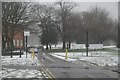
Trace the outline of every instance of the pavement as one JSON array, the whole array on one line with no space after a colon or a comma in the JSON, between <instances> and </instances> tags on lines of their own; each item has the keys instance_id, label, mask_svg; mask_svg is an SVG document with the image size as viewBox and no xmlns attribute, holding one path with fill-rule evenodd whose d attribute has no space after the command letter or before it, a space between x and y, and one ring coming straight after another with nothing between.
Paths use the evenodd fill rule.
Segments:
<instances>
[{"instance_id":1,"label":"pavement","mask_svg":"<svg viewBox=\"0 0 120 80\"><path fill-rule=\"evenodd\" d=\"M21 70L36 70L42 72L42 71L41 67L37 66L33 66L21 65L5 65L1 67L4 68L12 69ZM10 77L6 78L2 78L1 80L44 80L44 78L16 78L18 77L14 78L8 78ZM16 72L16 74L17 74L17 73ZM27 73L26 72L26 74L27 74ZM25 75L25 74L24 73L24 75Z\"/></svg>"},{"instance_id":2,"label":"pavement","mask_svg":"<svg viewBox=\"0 0 120 80\"><path fill-rule=\"evenodd\" d=\"M46 75L44 73L42 68L40 67L42 66L34 65L28 65L18 64L20 65L16 64L10 64L6 65L2 65L2 72L1 71L0 73L2 73L2 74L3 76L1 77L5 77L1 79L3 80L44 80L44 78Z\"/></svg>"},{"instance_id":3,"label":"pavement","mask_svg":"<svg viewBox=\"0 0 120 80\"><path fill-rule=\"evenodd\" d=\"M75 63L64 61L66 60L62 60L58 58L56 58L48 54L45 55L45 59L44 61L42 60L43 56L42 53L44 52L39 52L37 55L38 58L41 62L52 74L53 76L54 74L54 77L58 79L65 78L73 79L74 78L82 79L85 78L83 79L96 80L101 80L99 79L104 80L102 79L107 80L105 79L112 80L118 80L118 74L119 73L115 72L112 71L99 66L94 65L87 62L81 61L73 62Z\"/></svg>"},{"instance_id":4,"label":"pavement","mask_svg":"<svg viewBox=\"0 0 120 80\"><path fill-rule=\"evenodd\" d=\"M21 65L5 65L1 67L3 67L3 68L16 69L20 69L27 70L25 69L34 70L40 70L41 71L42 70L41 67L37 66L33 66Z\"/></svg>"}]
</instances>

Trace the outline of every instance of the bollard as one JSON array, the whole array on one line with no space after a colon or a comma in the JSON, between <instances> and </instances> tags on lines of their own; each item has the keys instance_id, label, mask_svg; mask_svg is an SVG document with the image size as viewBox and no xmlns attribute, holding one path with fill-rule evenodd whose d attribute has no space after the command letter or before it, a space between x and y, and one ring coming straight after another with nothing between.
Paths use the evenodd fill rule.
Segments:
<instances>
[{"instance_id":1,"label":"bollard","mask_svg":"<svg viewBox=\"0 0 120 80\"><path fill-rule=\"evenodd\" d=\"M34 60L35 54L34 49L32 49L32 57Z\"/></svg>"},{"instance_id":2,"label":"bollard","mask_svg":"<svg viewBox=\"0 0 120 80\"><path fill-rule=\"evenodd\" d=\"M13 57L12 54L12 49L11 52L11 59Z\"/></svg>"},{"instance_id":3,"label":"bollard","mask_svg":"<svg viewBox=\"0 0 120 80\"><path fill-rule=\"evenodd\" d=\"M68 49L66 49L66 54L65 59L68 59Z\"/></svg>"},{"instance_id":4,"label":"bollard","mask_svg":"<svg viewBox=\"0 0 120 80\"><path fill-rule=\"evenodd\" d=\"M20 51L20 59L21 57L21 49Z\"/></svg>"}]
</instances>

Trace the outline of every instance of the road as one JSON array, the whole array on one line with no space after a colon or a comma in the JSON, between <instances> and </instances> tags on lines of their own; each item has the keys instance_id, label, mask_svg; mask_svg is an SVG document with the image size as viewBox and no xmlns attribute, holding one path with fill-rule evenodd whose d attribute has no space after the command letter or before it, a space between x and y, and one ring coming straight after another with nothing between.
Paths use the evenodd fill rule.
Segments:
<instances>
[{"instance_id":1,"label":"road","mask_svg":"<svg viewBox=\"0 0 120 80\"><path fill-rule=\"evenodd\" d=\"M117 79L118 77L118 73L110 71L111 70L107 70L102 67L97 66L89 63L88 62L78 61L73 63L62 60L54 57L49 54L47 54L45 55L45 59L43 62L42 59L43 55L41 54L44 52L39 52L37 55L37 56L40 61L52 74L53 76L54 74L54 77L58 79L61 78L82 78L80 79L85 78L91 80L100 80L100 78L103 80L103 79L107 80L105 79L112 80L119 80Z\"/></svg>"}]
</instances>

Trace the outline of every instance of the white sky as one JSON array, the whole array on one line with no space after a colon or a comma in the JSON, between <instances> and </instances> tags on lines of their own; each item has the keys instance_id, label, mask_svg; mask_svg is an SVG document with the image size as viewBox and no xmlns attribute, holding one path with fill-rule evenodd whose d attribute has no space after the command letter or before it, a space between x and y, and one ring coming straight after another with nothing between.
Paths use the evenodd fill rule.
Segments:
<instances>
[{"instance_id":1,"label":"white sky","mask_svg":"<svg viewBox=\"0 0 120 80\"><path fill-rule=\"evenodd\" d=\"M118 19L118 1L120 1L120 0L66 0L64 1L76 2L78 4L78 8L77 6L76 11L85 11L89 9L89 8L93 6L97 6L103 8L104 8L108 11L109 11L111 16L112 16L113 19ZM50 2L61 1L59 0L0 0L0 1L5 2Z\"/></svg>"},{"instance_id":2,"label":"white sky","mask_svg":"<svg viewBox=\"0 0 120 80\"><path fill-rule=\"evenodd\" d=\"M5 2L12 2L10 1L15 2L26 2L24 1L29 2L29 1L36 2L50 2L61 1L59 0L0 0L0 1ZM64 1L69 1L72 2L70 1L75 2L116 2L120 1L120 0L66 0Z\"/></svg>"},{"instance_id":3,"label":"white sky","mask_svg":"<svg viewBox=\"0 0 120 80\"><path fill-rule=\"evenodd\" d=\"M86 11L92 7L97 6L105 9L110 12L110 16L114 19L118 19L118 2L79 2L77 3L78 5L79 6L74 9L81 12L82 11Z\"/></svg>"}]
</instances>

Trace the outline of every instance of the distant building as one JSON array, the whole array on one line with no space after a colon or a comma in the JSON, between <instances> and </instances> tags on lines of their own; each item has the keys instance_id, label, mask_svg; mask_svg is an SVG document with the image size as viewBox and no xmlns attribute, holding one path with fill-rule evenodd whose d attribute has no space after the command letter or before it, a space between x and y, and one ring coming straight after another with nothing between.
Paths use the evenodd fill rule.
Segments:
<instances>
[{"instance_id":1,"label":"distant building","mask_svg":"<svg viewBox=\"0 0 120 80\"><path fill-rule=\"evenodd\" d=\"M17 48L23 48L24 47L23 43L24 45L24 35L23 31L18 33L14 36L14 38L13 43L14 41L14 47Z\"/></svg>"},{"instance_id":2,"label":"distant building","mask_svg":"<svg viewBox=\"0 0 120 80\"><path fill-rule=\"evenodd\" d=\"M15 49L24 48L25 44L25 40L26 42L24 35L24 31L18 32L16 30L15 34L17 35L15 35L13 40L14 46ZM29 37L28 35L27 41L27 45L30 46L36 46L40 44L40 39L37 34L31 32L30 35ZM7 49L8 49L10 45L10 43L8 44L7 42L5 45L6 50Z\"/></svg>"},{"instance_id":3,"label":"distant building","mask_svg":"<svg viewBox=\"0 0 120 80\"><path fill-rule=\"evenodd\" d=\"M14 44L14 48L24 48L24 44L23 46L24 42L24 35L23 31L20 32L16 31L15 34L13 41ZM10 47L10 43L6 43L5 46L6 50L7 49Z\"/></svg>"}]
</instances>

